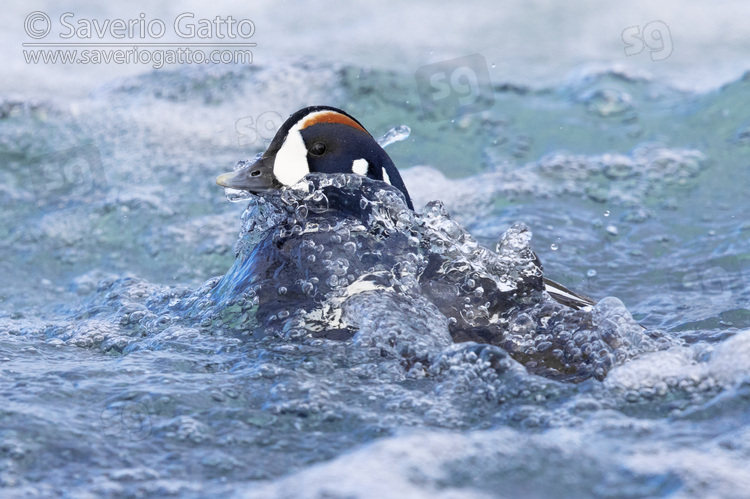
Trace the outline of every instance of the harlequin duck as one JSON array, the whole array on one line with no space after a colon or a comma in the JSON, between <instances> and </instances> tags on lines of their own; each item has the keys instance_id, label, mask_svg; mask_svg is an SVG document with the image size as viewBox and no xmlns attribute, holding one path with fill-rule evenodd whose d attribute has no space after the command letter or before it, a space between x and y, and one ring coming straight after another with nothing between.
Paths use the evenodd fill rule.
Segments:
<instances>
[{"instance_id":1,"label":"harlequin duck","mask_svg":"<svg viewBox=\"0 0 750 499\"><path fill-rule=\"evenodd\" d=\"M256 193L260 193L293 185L310 173L355 173L390 184L402 193L409 208L414 209L410 196L399 173L390 157L358 120L342 110L328 106L311 106L300 110L291 115L278 131L267 149L257 161L234 172L221 175L215 180L219 186ZM571 291L556 282L544 278L545 288L552 298L564 305L577 309L594 305L595 301Z\"/></svg>"},{"instance_id":2,"label":"harlequin duck","mask_svg":"<svg viewBox=\"0 0 750 499\"><path fill-rule=\"evenodd\" d=\"M388 183L403 193L409 208L413 210L412 201L397 169L387 153L357 120L342 110L327 106L313 106L296 111L280 128L268 148L258 161L237 171L219 176L216 181L219 186L257 193L292 185L296 183L309 173L355 173Z\"/></svg>"}]
</instances>

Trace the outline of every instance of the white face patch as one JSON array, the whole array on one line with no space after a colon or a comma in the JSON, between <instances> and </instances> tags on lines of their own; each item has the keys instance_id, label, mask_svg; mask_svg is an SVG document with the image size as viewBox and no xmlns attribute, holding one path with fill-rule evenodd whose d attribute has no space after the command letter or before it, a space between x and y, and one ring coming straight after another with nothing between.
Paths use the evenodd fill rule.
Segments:
<instances>
[{"instance_id":1,"label":"white face patch","mask_svg":"<svg viewBox=\"0 0 750 499\"><path fill-rule=\"evenodd\" d=\"M277 180L284 185L289 186L295 184L311 171L306 157L308 152L301 134L301 130L327 116L325 115L342 115L329 110L324 110L311 113L303 118L290 129L284 142L276 155L273 169L273 173ZM351 121L350 126L359 126L351 120L345 117L343 119Z\"/></svg>"},{"instance_id":2,"label":"white face patch","mask_svg":"<svg viewBox=\"0 0 750 499\"><path fill-rule=\"evenodd\" d=\"M273 173L277 180L284 185L289 186L294 184L300 180L310 172L307 160L307 151L301 134L297 124L290 129L284 142L276 154L273 169Z\"/></svg>"},{"instance_id":3,"label":"white face patch","mask_svg":"<svg viewBox=\"0 0 750 499\"><path fill-rule=\"evenodd\" d=\"M383 168L382 171L383 175L383 179L387 184L392 185L391 181L385 168Z\"/></svg>"},{"instance_id":4,"label":"white face patch","mask_svg":"<svg viewBox=\"0 0 750 499\"><path fill-rule=\"evenodd\" d=\"M365 176L367 175L369 167L369 163L364 159L355 159L352 164L352 172Z\"/></svg>"}]
</instances>

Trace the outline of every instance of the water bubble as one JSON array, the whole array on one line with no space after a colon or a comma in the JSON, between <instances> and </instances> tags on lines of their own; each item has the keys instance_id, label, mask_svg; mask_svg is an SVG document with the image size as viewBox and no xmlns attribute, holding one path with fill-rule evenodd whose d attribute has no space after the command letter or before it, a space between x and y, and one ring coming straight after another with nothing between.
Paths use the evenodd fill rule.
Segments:
<instances>
[{"instance_id":1,"label":"water bubble","mask_svg":"<svg viewBox=\"0 0 750 499\"><path fill-rule=\"evenodd\" d=\"M604 217L608 217L610 215L610 211L608 210L606 210L603 215Z\"/></svg>"},{"instance_id":2,"label":"water bubble","mask_svg":"<svg viewBox=\"0 0 750 499\"><path fill-rule=\"evenodd\" d=\"M311 211L319 214L328 211L329 207L329 201L326 195L319 191L315 191L313 195L311 201L313 202L308 202Z\"/></svg>"},{"instance_id":3,"label":"water bubble","mask_svg":"<svg viewBox=\"0 0 750 499\"><path fill-rule=\"evenodd\" d=\"M287 292L287 288L283 286L280 286L277 290L278 295L282 296L286 294Z\"/></svg>"},{"instance_id":4,"label":"water bubble","mask_svg":"<svg viewBox=\"0 0 750 499\"><path fill-rule=\"evenodd\" d=\"M587 272L587 276L590 277L594 277L597 275L597 271L594 269L589 269Z\"/></svg>"},{"instance_id":5,"label":"water bubble","mask_svg":"<svg viewBox=\"0 0 750 499\"><path fill-rule=\"evenodd\" d=\"M364 177L360 175L346 175L346 184L348 188L353 189L359 189L362 185L362 180Z\"/></svg>"},{"instance_id":6,"label":"water bubble","mask_svg":"<svg viewBox=\"0 0 750 499\"><path fill-rule=\"evenodd\" d=\"M550 249L553 251L557 251L559 247L556 243L552 243L550 246Z\"/></svg>"},{"instance_id":7,"label":"water bubble","mask_svg":"<svg viewBox=\"0 0 750 499\"><path fill-rule=\"evenodd\" d=\"M617 236L619 232L618 228L616 226L612 225L608 225L605 229L607 232L609 234L613 236Z\"/></svg>"},{"instance_id":8,"label":"water bubble","mask_svg":"<svg viewBox=\"0 0 750 499\"><path fill-rule=\"evenodd\" d=\"M281 195L281 200L286 204L292 206L296 205L298 202L297 198L294 192L290 189L283 189Z\"/></svg>"},{"instance_id":9,"label":"water bubble","mask_svg":"<svg viewBox=\"0 0 750 499\"><path fill-rule=\"evenodd\" d=\"M301 205L295 210L296 215L300 218L306 218L308 214L308 210L307 206Z\"/></svg>"}]
</instances>

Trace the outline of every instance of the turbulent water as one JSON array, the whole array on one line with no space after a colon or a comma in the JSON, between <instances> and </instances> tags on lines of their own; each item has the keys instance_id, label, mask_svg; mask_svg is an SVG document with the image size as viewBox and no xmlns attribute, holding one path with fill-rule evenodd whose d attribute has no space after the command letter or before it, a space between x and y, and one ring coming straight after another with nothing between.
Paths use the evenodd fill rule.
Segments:
<instances>
[{"instance_id":1,"label":"turbulent water","mask_svg":"<svg viewBox=\"0 0 750 499\"><path fill-rule=\"evenodd\" d=\"M109 84L86 99L67 102L4 97L0 104L0 235L0 496L86 496L397 497L569 497L742 496L750 493L750 354L748 176L750 79L744 78L707 94L691 94L615 70L583 72L556 88L539 90L499 83L492 88L494 107L443 121L422 113L412 75L310 63L247 68L217 67L154 72ZM214 177L266 148L277 120L313 103L341 106L377 136L397 125L409 125L411 138L387 147L416 203L412 213L396 189L355 175L311 176L275 195L229 204ZM556 303L544 291L543 276L597 299L597 305L577 311Z\"/></svg>"}]
</instances>

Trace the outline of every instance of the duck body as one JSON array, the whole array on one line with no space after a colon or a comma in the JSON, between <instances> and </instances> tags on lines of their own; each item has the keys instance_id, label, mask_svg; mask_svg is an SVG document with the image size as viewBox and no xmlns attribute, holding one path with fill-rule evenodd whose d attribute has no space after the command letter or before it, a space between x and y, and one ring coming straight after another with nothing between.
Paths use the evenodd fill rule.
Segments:
<instances>
[{"instance_id":1,"label":"duck body","mask_svg":"<svg viewBox=\"0 0 750 499\"><path fill-rule=\"evenodd\" d=\"M520 223L507 230L494 252L481 246L448 215L440 202L432 202L416 214L404 183L387 154L356 120L334 108L320 106L299 111L290 117L258 161L217 179L217 184L262 195L246 211L235 264L213 290L213 302L230 304L240 296L253 303L254 335L279 334L290 337L309 335L337 339L357 337L364 321L378 324L377 329L400 331L414 320L435 330L445 329L449 341L482 343L499 346L533 372L558 379L582 380L592 375L601 378L613 364L619 340L617 332L608 331L606 340L591 332L598 321L593 301L544 278L540 261L530 247L531 232ZM574 336L579 329L587 334ZM396 313L392 322L385 318Z\"/></svg>"},{"instance_id":2,"label":"duck body","mask_svg":"<svg viewBox=\"0 0 750 499\"><path fill-rule=\"evenodd\" d=\"M382 181L394 187L402 194L409 209L414 209L409 193L395 165L389 156L360 122L342 110L329 106L311 106L300 110L291 115L278 131L268 148L256 162L248 164L234 172L217 177L217 184L224 187L247 191L258 194L272 192L294 184L310 173L355 173L374 180ZM593 306L595 302L589 298L571 291L562 285L545 278L544 283L546 291L558 302L574 309ZM349 208L354 216L359 216L358 209L354 206Z\"/></svg>"}]
</instances>

